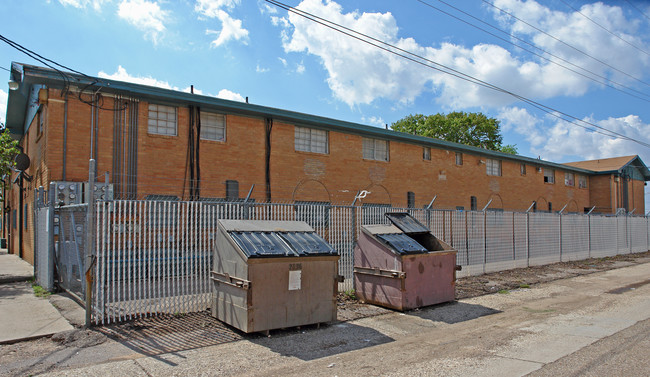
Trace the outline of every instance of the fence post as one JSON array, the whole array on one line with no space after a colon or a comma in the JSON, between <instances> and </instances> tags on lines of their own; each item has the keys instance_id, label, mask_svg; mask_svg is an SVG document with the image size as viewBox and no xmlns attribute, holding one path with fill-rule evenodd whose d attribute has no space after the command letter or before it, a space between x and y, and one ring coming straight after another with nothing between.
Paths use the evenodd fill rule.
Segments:
<instances>
[{"instance_id":1,"label":"fence post","mask_svg":"<svg viewBox=\"0 0 650 377\"><path fill-rule=\"evenodd\" d=\"M94 212L95 207L94 194L96 163L95 159L90 159L89 164L89 180L87 188L86 196L88 204L87 210L86 225L85 256L85 276L86 280L85 301L86 310L85 321L85 327L87 328L91 327L92 304L92 269L94 262Z\"/></svg>"},{"instance_id":2,"label":"fence post","mask_svg":"<svg viewBox=\"0 0 650 377\"><path fill-rule=\"evenodd\" d=\"M483 243L484 249L484 256L483 269L483 273L486 273L487 257L487 214L484 210L483 212L484 224L483 223L484 237Z\"/></svg>"},{"instance_id":3,"label":"fence post","mask_svg":"<svg viewBox=\"0 0 650 377\"><path fill-rule=\"evenodd\" d=\"M526 255L527 267L530 267L530 219L530 215L527 211L526 216Z\"/></svg>"},{"instance_id":4,"label":"fence post","mask_svg":"<svg viewBox=\"0 0 650 377\"><path fill-rule=\"evenodd\" d=\"M54 240L54 227L55 195L56 183L50 182L48 197L48 218L47 222L48 226L47 228L48 240L48 267L47 265L49 280L48 278L48 283L52 288L54 285L54 266L56 259Z\"/></svg>"},{"instance_id":5,"label":"fence post","mask_svg":"<svg viewBox=\"0 0 650 377\"><path fill-rule=\"evenodd\" d=\"M562 216L563 216L560 212L559 217L559 250L560 262L564 261L563 260L562 258L563 256L563 247L562 238L563 234L562 229Z\"/></svg>"},{"instance_id":6,"label":"fence post","mask_svg":"<svg viewBox=\"0 0 650 377\"><path fill-rule=\"evenodd\" d=\"M586 215L588 216L588 258L591 258L591 251L592 247L591 236L591 216L590 214Z\"/></svg>"}]
</instances>

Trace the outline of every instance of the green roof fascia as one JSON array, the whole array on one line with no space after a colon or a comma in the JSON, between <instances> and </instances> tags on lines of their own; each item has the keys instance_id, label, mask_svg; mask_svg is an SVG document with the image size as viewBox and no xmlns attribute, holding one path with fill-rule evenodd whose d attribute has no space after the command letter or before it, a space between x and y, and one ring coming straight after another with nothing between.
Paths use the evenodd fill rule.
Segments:
<instances>
[{"instance_id":1,"label":"green roof fascia","mask_svg":"<svg viewBox=\"0 0 650 377\"><path fill-rule=\"evenodd\" d=\"M631 160L620 168L615 170L605 171L600 171L594 172L594 176L595 175L622 174L624 169L631 166L640 170L640 172L644 179L644 181L650 181L650 170L640 158L641 157L637 156ZM641 165L632 163L638 161Z\"/></svg>"},{"instance_id":2,"label":"green roof fascia","mask_svg":"<svg viewBox=\"0 0 650 377\"><path fill-rule=\"evenodd\" d=\"M466 153L475 154L551 168L594 175L593 171L538 159L500 152L422 136L413 135L396 131L313 115L218 98L155 87L101 78L90 77L65 72L71 84L82 88L96 82L95 86L109 93L129 94L140 98L177 103L181 102L187 105L197 105L212 110L228 112L257 117L266 117L295 124L330 130L334 130L387 140L391 140ZM23 82L31 84L44 84L56 87L63 87L63 81L59 72L50 69L23 64Z\"/></svg>"}]
</instances>

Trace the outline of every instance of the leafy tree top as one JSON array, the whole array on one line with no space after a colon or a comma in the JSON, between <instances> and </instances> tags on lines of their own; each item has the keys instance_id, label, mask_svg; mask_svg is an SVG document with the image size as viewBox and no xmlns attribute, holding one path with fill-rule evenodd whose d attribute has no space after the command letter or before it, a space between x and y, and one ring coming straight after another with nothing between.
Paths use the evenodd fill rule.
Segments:
<instances>
[{"instance_id":1,"label":"leafy tree top","mask_svg":"<svg viewBox=\"0 0 650 377\"><path fill-rule=\"evenodd\" d=\"M0 179L6 175L10 175L12 171L11 169L14 165L14 158L19 152L18 146L18 142L12 139L9 132L5 129L4 124L0 124Z\"/></svg>"},{"instance_id":2,"label":"leafy tree top","mask_svg":"<svg viewBox=\"0 0 650 377\"><path fill-rule=\"evenodd\" d=\"M409 115L404 118L393 123L391 127L393 130L411 134L435 138L457 143L513 154L517 154L516 145L502 145L503 138L500 131L500 122L494 118L489 118L481 113L453 112L445 115L440 113L426 116L421 114Z\"/></svg>"}]
</instances>

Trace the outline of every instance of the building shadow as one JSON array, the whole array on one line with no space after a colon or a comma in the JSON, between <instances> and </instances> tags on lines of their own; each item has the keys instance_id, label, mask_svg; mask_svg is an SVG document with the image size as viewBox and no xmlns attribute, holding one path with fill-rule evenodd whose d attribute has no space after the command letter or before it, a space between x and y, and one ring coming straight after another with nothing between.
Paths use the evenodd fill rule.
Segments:
<instances>
[{"instance_id":1,"label":"building shadow","mask_svg":"<svg viewBox=\"0 0 650 377\"><path fill-rule=\"evenodd\" d=\"M501 311L480 305L454 301L446 303L416 309L405 312L405 314L436 322L441 322L449 324L453 324L473 320L485 316L501 313Z\"/></svg>"}]
</instances>

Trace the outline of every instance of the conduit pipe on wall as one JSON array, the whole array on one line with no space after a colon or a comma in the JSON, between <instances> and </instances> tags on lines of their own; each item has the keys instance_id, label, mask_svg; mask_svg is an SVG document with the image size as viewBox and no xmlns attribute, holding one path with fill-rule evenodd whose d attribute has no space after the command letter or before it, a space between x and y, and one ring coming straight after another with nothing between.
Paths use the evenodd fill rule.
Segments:
<instances>
[{"instance_id":1,"label":"conduit pipe on wall","mask_svg":"<svg viewBox=\"0 0 650 377\"><path fill-rule=\"evenodd\" d=\"M68 113L68 95L67 90L64 96L64 108L63 131L63 137L62 160L62 180L66 182L66 172L67 150L67 135Z\"/></svg>"}]
</instances>

